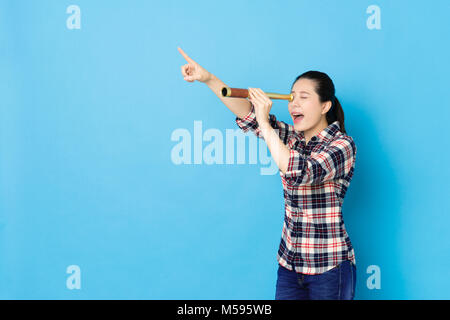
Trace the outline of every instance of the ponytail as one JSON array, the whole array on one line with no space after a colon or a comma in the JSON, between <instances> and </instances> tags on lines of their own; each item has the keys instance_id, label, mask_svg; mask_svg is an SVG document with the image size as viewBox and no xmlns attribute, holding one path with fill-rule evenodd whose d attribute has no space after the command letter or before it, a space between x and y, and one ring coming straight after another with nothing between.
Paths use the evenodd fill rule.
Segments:
<instances>
[{"instance_id":1,"label":"ponytail","mask_svg":"<svg viewBox=\"0 0 450 320\"><path fill-rule=\"evenodd\" d=\"M334 96L331 100L332 102L332 106L326 115L326 119L329 125L335 121L339 121L340 129L340 131L344 133L345 134L347 134L345 129L344 120L344 112L342 107L338 99Z\"/></svg>"}]
</instances>

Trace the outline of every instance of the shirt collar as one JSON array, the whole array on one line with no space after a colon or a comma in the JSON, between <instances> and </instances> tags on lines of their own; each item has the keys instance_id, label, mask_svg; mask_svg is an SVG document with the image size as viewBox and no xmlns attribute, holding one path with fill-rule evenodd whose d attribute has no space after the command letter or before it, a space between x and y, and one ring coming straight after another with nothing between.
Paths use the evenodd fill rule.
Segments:
<instances>
[{"instance_id":1,"label":"shirt collar","mask_svg":"<svg viewBox=\"0 0 450 320\"><path fill-rule=\"evenodd\" d=\"M336 136L339 131L340 133L340 125L338 119L330 124L320 132L312 137L311 136L311 141L318 142L324 141L328 141L332 140L334 136ZM305 137L304 136L303 131L294 131L294 135L296 135L301 141L305 141Z\"/></svg>"}]
</instances>

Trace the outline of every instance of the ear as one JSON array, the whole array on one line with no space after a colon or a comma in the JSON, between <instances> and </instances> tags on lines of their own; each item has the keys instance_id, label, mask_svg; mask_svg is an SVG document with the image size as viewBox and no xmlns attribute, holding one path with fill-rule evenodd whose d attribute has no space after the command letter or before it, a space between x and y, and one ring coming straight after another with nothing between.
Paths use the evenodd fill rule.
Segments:
<instances>
[{"instance_id":1,"label":"ear","mask_svg":"<svg viewBox=\"0 0 450 320\"><path fill-rule=\"evenodd\" d=\"M332 106L332 102L330 101L325 102L322 106L322 114L326 114L331 108Z\"/></svg>"}]
</instances>

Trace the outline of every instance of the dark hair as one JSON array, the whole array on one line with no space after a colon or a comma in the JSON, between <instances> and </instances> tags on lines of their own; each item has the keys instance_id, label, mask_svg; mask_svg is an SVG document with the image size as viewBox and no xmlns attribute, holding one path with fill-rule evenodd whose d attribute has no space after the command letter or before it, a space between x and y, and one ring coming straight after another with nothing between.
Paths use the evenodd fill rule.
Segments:
<instances>
[{"instance_id":1,"label":"dark hair","mask_svg":"<svg viewBox=\"0 0 450 320\"><path fill-rule=\"evenodd\" d=\"M335 87L330 77L325 73L317 71L307 71L296 78L292 84L291 89L297 81L302 78L313 80L315 83L315 90L319 97L320 102L332 101L332 105L326 115L326 119L329 125L330 124L337 120L340 125L340 131L346 134L344 123L344 112L342 107L339 101L335 95Z\"/></svg>"}]
</instances>

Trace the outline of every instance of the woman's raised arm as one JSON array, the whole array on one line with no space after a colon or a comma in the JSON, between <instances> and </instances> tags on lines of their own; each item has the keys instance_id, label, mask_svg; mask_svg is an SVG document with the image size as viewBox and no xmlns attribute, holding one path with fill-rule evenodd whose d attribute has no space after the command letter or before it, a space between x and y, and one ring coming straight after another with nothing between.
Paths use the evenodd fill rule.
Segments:
<instances>
[{"instance_id":1,"label":"woman's raised arm","mask_svg":"<svg viewBox=\"0 0 450 320\"><path fill-rule=\"evenodd\" d=\"M249 114L251 110L251 103L247 99L243 98L238 98L222 97L221 89L227 85L213 74L209 72L202 67L185 53L182 49L178 47L178 51L181 53L188 63L182 66L181 67L181 72L184 78L188 82L195 82L196 80L205 83L228 108L231 111L239 118L243 118Z\"/></svg>"}]
</instances>

